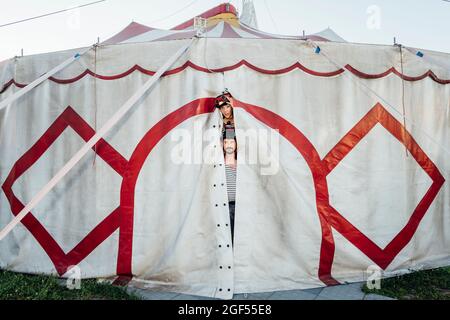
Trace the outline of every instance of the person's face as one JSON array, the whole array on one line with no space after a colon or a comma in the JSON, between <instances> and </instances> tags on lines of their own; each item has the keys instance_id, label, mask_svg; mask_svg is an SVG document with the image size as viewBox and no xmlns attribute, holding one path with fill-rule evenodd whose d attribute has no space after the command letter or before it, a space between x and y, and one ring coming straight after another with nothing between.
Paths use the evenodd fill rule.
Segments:
<instances>
[{"instance_id":1,"label":"person's face","mask_svg":"<svg viewBox=\"0 0 450 320\"><path fill-rule=\"evenodd\" d=\"M228 154L234 154L234 153L236 150L236 141L233 139L224 139L224 144L223 142L225 153Z\"/></svg>"},{"instance_id":2,"label":"person's face","mask_svg":"<svg viewBox=\"0 0 450 320\"><path fill-rule=\"evenodd\" d=\"M233 116L233 111L231 103L228 103L219 108L221 112L224 117L224 118L229 119Z\"/></svg>"}]
</instances>

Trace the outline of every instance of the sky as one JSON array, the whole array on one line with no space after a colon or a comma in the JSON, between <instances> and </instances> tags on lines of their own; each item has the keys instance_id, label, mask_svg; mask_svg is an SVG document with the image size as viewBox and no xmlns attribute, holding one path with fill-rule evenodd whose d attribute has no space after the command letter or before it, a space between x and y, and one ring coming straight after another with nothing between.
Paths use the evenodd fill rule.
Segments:
<instances>
[{"instance_id":1,"label":"sky","mask_svg":"<svg viewBox=\"0 0 450 320\"><path fill-rule=\"evenodd\" d=\"M316 0L254 0L259 29L267 32L288 35L301 35L304 29L308 35L330 27L348 42L386 44L392 44L395 36L398 43L408 46L450 53L450 1L437 0ZM97 42L97 38L103 41L117 33L132 21L159 28L171 28L225 1L217 0L106 0L106 1L79 9L14 25L0 27L0 61L19 55L23 49L25 55L55 51L87 46ZM0 25L89 3L96 0L0 0ZM229 1L241 12L242 0Z\"/></svg>"}]
</instances>

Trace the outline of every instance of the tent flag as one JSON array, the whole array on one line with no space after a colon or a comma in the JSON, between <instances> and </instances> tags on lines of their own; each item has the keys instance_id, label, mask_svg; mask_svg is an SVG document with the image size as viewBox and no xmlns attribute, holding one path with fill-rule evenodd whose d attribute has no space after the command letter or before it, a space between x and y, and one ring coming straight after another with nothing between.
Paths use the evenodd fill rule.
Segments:
<instances>
[{"instance_id":1,"label":"tent flag","mask_svg":"<svg viewBox=\"0 0 450 320\"><path fill-rule=\"evenodd\" d=\"M152 91L92 147L87 154L0 243L0 268L18 272L64 276L72 266L79 266L83 278L128 279L131 286L227 299L235 294L312 288L340 283L366 280L376 268L384 278L417 270L450 265L450 188L449 133L450 55L421 49L423 58L405 49L400 63L398 47L321 41L318 55L309 42L298 39L219 37L226 32L238 34L244 30L222 21L207 27L220 36L196 39L196 44L163 74L156 90ZM188 25L178 31L187 39L101 44L32 90L0 111L0 229L4 228L54 176L167 61L167 53L176 52L190 42ZM79 49L17 58L0 65L0 104ZM227 88L233 96L237 149L237 169L234 238L232 242L224 157L222 147L222 115L214 105L215 97ZM388 105L404 110L405 120ZM374 92L377 96L361 89L361 84Z\"/></svg>"}]
</instances>

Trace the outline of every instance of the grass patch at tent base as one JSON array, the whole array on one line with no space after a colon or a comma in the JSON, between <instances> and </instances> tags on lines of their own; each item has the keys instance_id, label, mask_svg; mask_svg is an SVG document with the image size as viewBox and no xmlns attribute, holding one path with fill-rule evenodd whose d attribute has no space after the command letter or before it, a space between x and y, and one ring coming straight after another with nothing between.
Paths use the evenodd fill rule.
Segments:
<instances>
[{"instance_id":1,"label":"grass patch at tent base","mask_svg":"<svg viewBox=\"0 0 450 320\"><path fill-rule=\"evenodd\" d=\"M138 297L128 294L124 288L113 286L107 283L99 283L96 279L82 280L80 289L69 290L66 286L63 285L61 280L55 277L42 275L30 275L0 270L0 300L137 300Z\"/></svg>"},{"instance_id":2,"label":"grass patch at tent base","mask_svg":"<svg viewBox=\"0 0 450 320\"><path fill-rule=\"evenodd\" d=\"M420 271L396 277L389 278L381 280L380 289L369 289L365 284L362 290L366 293L378 294L398 299L405 300L450 300L450 266L442 268Z\"/></svg>"}]
</instances>

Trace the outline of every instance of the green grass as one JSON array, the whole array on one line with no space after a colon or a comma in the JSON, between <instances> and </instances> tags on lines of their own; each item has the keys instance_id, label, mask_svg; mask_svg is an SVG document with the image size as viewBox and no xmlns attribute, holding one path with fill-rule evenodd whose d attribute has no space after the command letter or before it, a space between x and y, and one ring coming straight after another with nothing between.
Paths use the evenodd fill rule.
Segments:
<instances>
[{"instance_id":1,"label":"green grass","mask_svg":"<svg viewBox=\"0 0 450 320\"><path fill-rule=\"evenodd\" d=\"M0 300L138 300L136 296L128 294L124 288L114 286L104 283L99 283L95 280L82 280L80 290L70 290L60 283L59 279L51 276L35 275L29 275L4 271L0 270Z\"/></svg>"},{"instance_id":2,"label":"green grass","mask_svg":"<svg viewBox=\"0 0 450 320\"><path fill-rule=\"evenodd\" d=\"M405 300L450 300L450 267L446 267L442 268L415 272L410 274L400 276L381 280L381 290L374 289L370 290L366 285L362 288L364 292L378 294L398 299Z\"/></svg>"},{"instance_id":3,"label":"green grass","mask_svg":"<svg viewBox=\"0 0 450 320\"><path fill-rule=\"evenodd\" d=\"M29 275L4 271L0 270L0 300L138 300L139 298L133 295L129 295L123 287L117 287L104 283L99 283L95 280L82 280L80 290L70 290L61 284L57 278L51 276L35 275ZM436 300L450 300L450 267L436 269L416 272L401 276L381 280L381 289L368 289L367 286L362 287L364 292L378 294L404 300L420 299L423 300L431 299Z\"/></svg>"}]
</instances>

